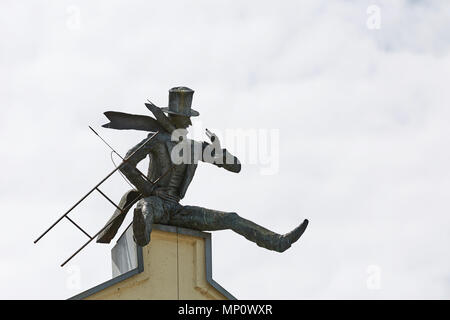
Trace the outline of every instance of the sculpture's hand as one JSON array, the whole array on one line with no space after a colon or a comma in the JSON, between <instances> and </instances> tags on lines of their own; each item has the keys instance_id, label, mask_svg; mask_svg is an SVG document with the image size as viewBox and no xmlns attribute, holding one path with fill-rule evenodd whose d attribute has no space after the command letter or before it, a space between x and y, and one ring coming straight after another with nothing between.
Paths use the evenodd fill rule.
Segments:
<instances>
[{"instance_id":1,"label":"sculpture's hand","mask_svg":"<svg viewBox=\"0 0 450 320\"><path fill-rule=\"evenodd\" d=\"M232 172L238 173L241 169L241 165L238 159L234 156L229 153L226 149L222 149L220 143L219 138L214 133L207 129L206 130L206 134L213 145L209 145L207 142L203 142L203 152L212 156L204 159L203 157L203 161L209 162L225 169Z\"/></svg>"},{"instance_id":2,"label":"sculpture's hand","mask_svg":"<svg viewBox=\"0 0 450 320\"><path fill-rule=\"evenodd\" d=\"M221 149L220 141L218 137L212 132L206 128L206 134L212 143L215 147L216 148Z\"/></svg>"}]
</instances>

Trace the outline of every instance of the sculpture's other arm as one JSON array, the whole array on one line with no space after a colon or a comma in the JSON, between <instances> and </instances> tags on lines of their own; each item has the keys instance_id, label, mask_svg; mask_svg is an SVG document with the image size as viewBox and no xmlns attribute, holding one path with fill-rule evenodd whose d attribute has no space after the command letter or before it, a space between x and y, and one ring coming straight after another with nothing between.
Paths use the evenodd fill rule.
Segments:
<instances>
[{"instance_id":1,"label":"sculpture's other arm","mask_svg":"<svg viewBox=\"0 0 450 320\"><path fill-rule=\"evenodd\" d=\"M149 134L149 136L127 152L125 159L125 162L122 166L120 170L135 187L145 196L150 196L152 191L152 184L147 181L140 173L136 168L137 164L142 160L150 153L152 152L152 148L155 143L155 138L148 141L148 137L154 134ZM137 152L133 154L134 150L138 150ZM145 144L142 148L140 147ZM159 137L155 137L156 139Z\"/></svg>"}]
</instances>

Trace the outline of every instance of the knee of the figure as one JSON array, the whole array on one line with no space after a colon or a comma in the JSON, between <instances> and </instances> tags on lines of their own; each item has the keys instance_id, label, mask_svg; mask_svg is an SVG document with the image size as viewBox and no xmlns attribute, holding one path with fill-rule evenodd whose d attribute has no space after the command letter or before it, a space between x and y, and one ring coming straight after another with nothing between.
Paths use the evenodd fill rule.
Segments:
<instances>
[{"instance_id":1,"label":"knee of the figure","mask_svg":"<svg viewBox=\"0 0 450 320\"><path fill-rule=\"evenodd\" d=\"M149 212L149 207L146 202L138 202L137 207L136 205L135 211L136 213L136 211L146 217Z\"/></svg>"},{"instance_id":2,"label":"knee of the figure","mask_svg":"<svg viewBox=\"0 0 450 320\"><path fill-rule=\"evenodd\" d=\"M141 202L143 201L138 201L134 210L136 211L137 209L142 210L143 203Z\"/></svg>"},{"instance_id":3,"label":"knee of the figure","mask_svg":"<svg viewBox=\"0 0 450 320\"><path fill-rule=\"evenodd\" d=\"M234 220L238 218L240 216L235 212L229 212L228 214L229 218L230 218Z\"/></svg>"}]
</instances>

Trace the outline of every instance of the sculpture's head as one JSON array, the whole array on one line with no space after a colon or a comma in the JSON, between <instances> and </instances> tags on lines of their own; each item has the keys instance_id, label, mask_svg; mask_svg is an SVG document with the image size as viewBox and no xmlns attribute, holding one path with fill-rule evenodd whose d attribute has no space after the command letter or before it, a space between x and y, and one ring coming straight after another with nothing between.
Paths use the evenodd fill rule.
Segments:
<instances>
[{"instance_id":1,"label":"sculpture's head","mask_svg":"<svg viewBox=\"0 0 450 320\"><path fill-rule=\"evenodd\" d=\"M169 118L176 128L186 128L193 123L191 123L190 117L197 116L200 114L191 108L192 100L194 91L192 89L185 87L175 87L169 90L169 106L161 109L165 112L169 114Z\"/></svg>"},{"instance_id":2,"label":"sculpture's head","mask_svg":"<svg viewBox=\"0 0 450 320\"><path fill-rule=\"evenodd\" d=\"M183 116L171 114L168 115L168 116L170 120L174 125L177 129L185 129L189 127L192 123L190 119L190 117Z\"/></svg>"}]
</instances>

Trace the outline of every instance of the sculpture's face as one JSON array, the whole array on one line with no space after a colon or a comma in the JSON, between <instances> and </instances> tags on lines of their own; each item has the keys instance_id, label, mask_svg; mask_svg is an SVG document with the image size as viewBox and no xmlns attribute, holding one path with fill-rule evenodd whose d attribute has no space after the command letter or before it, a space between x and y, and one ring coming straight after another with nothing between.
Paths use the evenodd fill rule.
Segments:
<instances>
[{"instance_id":1,"label":"sculpture's face","mask_svg":"<svg viewBox=\"0 0 450 320\"><path fill-rule=\"evenodd\" d=\"M185 129L189 127L192 123L189 117L177 115L169 114L169 118L172 123L174 124L177 129Z\"/></svg>"}]
</instances>

